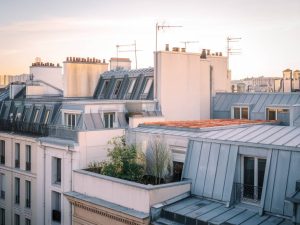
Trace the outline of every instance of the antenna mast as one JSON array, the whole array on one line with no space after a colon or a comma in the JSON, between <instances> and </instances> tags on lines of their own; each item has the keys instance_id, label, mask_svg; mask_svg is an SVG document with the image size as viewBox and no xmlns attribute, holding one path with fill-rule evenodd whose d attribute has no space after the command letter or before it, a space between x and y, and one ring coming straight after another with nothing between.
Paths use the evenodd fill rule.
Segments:
<instances>
[{"instance_id":1,"label":"antenna mast","mask_svg":"<svg viewBox=\"0 0 300 225\"><path fill-rule=\"evenodd\" d=\"M180 43L183 43L185 47L186 50L187 48L187 46L188 44L199 43L199 41L183 41Z\"/></svg>"},{"instance_id":2,"label":"antenna mast","mask_svg":"<svg viewBox=\"0 0 300 225\"><path fill-rule=\"evenodd\" d=\"M135 54L135 58L136 70L137 68L137 51L141 51L142 50L137 50L136 47L136 42L135 40L133 44L126 44L120 45L116 45L117 53L117 68L118 66L118 58L119 52L134 52ZM120 51L119 48L121 47L134 47L134 49L124 50Z\"/></svg>"}]
</instances>

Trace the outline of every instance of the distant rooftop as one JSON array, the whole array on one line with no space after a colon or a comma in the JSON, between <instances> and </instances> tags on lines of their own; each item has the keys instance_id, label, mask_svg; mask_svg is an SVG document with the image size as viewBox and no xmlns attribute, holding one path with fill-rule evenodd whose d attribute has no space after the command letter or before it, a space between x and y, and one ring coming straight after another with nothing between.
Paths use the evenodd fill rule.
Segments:
<instances>
[{"instance_id":1,"label":"distant rooftop","mask_svg":"<svg viewBox=\"0 0 300 225\"><path fill-rule=\"evenodd\" d=\"M143 125L150 126L160 126L167 127L186 128L207 128L211 127L230 126L236 125L255 124L260 124L273 123L276 121L258 120L249 120L229 119L211 119L209 120L202 120L182 121L174 121L154 122L148 122L143 124Z\"/></svg>"}]
</instances>

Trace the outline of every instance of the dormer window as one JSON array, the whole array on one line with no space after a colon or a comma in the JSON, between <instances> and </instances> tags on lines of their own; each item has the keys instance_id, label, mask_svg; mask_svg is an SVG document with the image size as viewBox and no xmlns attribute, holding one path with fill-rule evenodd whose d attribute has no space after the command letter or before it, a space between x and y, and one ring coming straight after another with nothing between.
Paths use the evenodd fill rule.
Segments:
<instances>
[{"instance_id":1,"label":"dormer window","mask_svg":"<svg viewBox=\"0 0 300 225\"><path fill-rule=\"evenodd\" d=\"M34 112L33 123L37 123L39 114L40 113L40 109L36 109Z\"/></svg>"},{"instance_id":2,"label":"dormer window","mask_svg":"<svg viewBox=\"0 0 300 225\"><path fill-rule=\"evenodd\" d=\"M47 124L49 120L50 112L50 110L46 110L44 119L43 124Z\"/></svg>"},{"instance_id":3,"label":"dormer window","mask_svg":"<svg viewBox=\"0 0 300 225\"><path fill-rule=\"evenodd\" d=\"M131 79L128 86L127 94L127 98L131 98L130 97L133 92L134 87L136 82L136 79Z\"/></svg>"},{"instance_id":4,"label":"dormer window","mask_svg":"<svg viewBox=\"0 0 300 225\"><path fill-rule=\"evenodd\" d=\"M104 80L103 87L101 93L101 97L104 97L107 91L108 91L109 85L109 80Z\"/></svg>"},{"instance_id":5,"label":"dormer window","mask_svg":"<svg viewBox=\"0 0 300 225\"><path fill-rule=\"evenodd\" d=\"M152 85L153 79L151 78L147 78L143 91L141 97L141 99L146 99L150 90L150 89Z\"/></svg>"},{"instance_id":6,"label":"dormer window","mask_svg":"<svg viewBox=\"0 0 300 225\"><path fill-rule=\"evenodd\" d=\"M113 98L117 98L117 97L119 93L121 88L122 80L117 80L115 86L113 93L113 97L112 95Z\"/></svg>"},{"instance_id":7,"label":"dormer window","mask_svg":"<svg viewBox=\"0 0 300 225\"><path fill-rule=\"evenodd\" d=\"M289 113L289 109L283 108L266 108L266 119L269 120L279 120L285 124L283 125L289 125L290 116Z\"/></svg>"},{"instance_id":8,"label":"dormer window","mask_svg":"<svg viewBox=\"0 0 300 225\"><path fill-rule=\"evenodd\" d=\"M64 116L65 114L64 119L64 125L67 126L67 127L72 129L76 127L77 123L78 115L73 113L65 113Z\"/></svg>"},{"instance_id":9,"label":"dormer window","mask_svg":"<svg viewBox=\"0 0 300 225\"><path fill-rule=\"evenodd\" d=\"M232 118L235 119L249 119L249 108L247 107L243 107L237 106L239 107L233 107Z\"/></svg>"}]
</instances>

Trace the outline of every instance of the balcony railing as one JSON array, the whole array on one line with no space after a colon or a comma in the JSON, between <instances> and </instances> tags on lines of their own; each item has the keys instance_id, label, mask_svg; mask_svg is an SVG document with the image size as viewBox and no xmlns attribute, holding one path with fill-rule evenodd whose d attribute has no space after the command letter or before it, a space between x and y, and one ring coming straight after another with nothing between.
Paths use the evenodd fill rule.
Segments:
<instances>
[{"instance_id":1,"label":"balcony railing","mask_svg":"<svg viewBox=\"0 0 300 225\"><path fill-rule=\"evenodd\" d=\"M61 222L61 212L58 210L52 210L52 220L54 221Z\"/></svg>"},{"instance_id":2,"label":"balcony railing","mask_svg":"<svg viewBox=\"0 0 300 225\"><path fill-rule=\"evenodd\" d=\"M5 191L1 190L0 193L0 197L1 199L5 199Z\"/></svg>"},{"instance_id":3,"label":"balcony railing","mask_svg":"<svg viewBox=\"0 0 300 225\"><path fill-rule=\"evenodd\" d=\"M33 135L44 136L48 136L48 126L47 124L31 123L26 123L22 121L16 121L4 120L0 120L0 130L5 131L7 131L19 133L27 133Z\"/></svg>"},{"instance_id":4,"label":"balcony railing","mask_svg":"<svg viewBox=\"0 0 300 225\"><path fill-rule=\"evenodd\" d=\"M262 191L262 187L252 185L237 183L236 182L234 187L235 191L235 198L236 202L242 202L240 201L246 202L259 203L261 199Z\"/></svg>"},{"instance_id":5,"label":"balcony railing","mask_svg":"<svg viewBox=\"0 0 300 225\"><path fill-rule=\"evenodd\" d=\"M77 141L77 134L78 130L75 128L70 127L61 125L52 125L54 126L49 126L48 131L48 135L50 136L59 138L68 139L72 140Z\"/></svg>"},{"instance_id":6,"label":"balcony railing","mask_svg":"<svg viewBox=\"0 0 300 225\"><path fill-rule=\"evenodd\" d=\"M17 160L16 158L15 163L15 168L20 168L20 160Z\"/></svg>"}]
</instances>

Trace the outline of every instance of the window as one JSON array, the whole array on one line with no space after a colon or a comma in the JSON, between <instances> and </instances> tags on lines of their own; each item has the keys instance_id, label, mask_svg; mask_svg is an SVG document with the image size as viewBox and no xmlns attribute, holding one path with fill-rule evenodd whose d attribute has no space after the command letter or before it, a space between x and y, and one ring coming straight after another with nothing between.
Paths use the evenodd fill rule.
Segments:
<instances>
[{"instance_id":1,"label":"window","mask_svg":"<svg viewBox=\"0 0 300 225\"><path fill-rule=\"evenodd\" d=\"M249 108L247 107L233 107L233 119L249 119Z\"/></svg>"},{"instance_id":2,"label":"window","mask_svg":"<svg viewBox=\"0 0 300 225\"><path fill-rule=\"evenodd\" d=\"M105 128L113 128L114 117L114 113L104 113L104 118Z\"/></svg>"},{"instance_id":3,"label":"window","mask_svg":"<svg viewBox=\"0 0 300 225\"><path fill-rule=\"evenodd\" d=\"M27 218L25 218L25 225L31 225L31 220Z\"/></svg>"},{"instance_id":4,"label":"window","mask_svg":"<svg viewBox=\"0 0 300 225\"><path fill-rule=\"evenodd\" d=\"M173 161L173 181L180 181L181 179L182 172L183 170L183 164L185 163Z\"/></svg>"},{"instance_id":5,"label":"window","mask_svg":"<svg viewBox=\"0 0 300 225\"><path fill-rule=\"evenodd\" d=\"M67 126L67 127L72 129L76 127L77 123L76 120L77 122L77 114L65 113L65 126Z\"/></svg>"},{"instance_id":6,"label":"window","mask_svg":"<svg viewBox=\"0 0 300 225\"><path fill-rule=\"evenodd\" d=\"M43 124L47 124L49 119L50 111L51 110L46 110L44 119Z\"/></svg>"},{"instance_id":7,"label":"window","mask_svg":"<svg viewBox=\"0 0 300 225\"><path fill-rule=\"evenodd\" d=\"M109 80L105 80L103 86L101 93L101 97L105 97L104 96L108 90L109 86Z\"/></svg>"},{"instance_id":8,"label":"window","mask_svg":"<svg viewBox=\"0 0 300 225\"><path fill-rule=\"evenodd\" d=\"M17 178L16 176L15 181L15 204L19 204L20 202L20 178Z\"/></svg>"},{"instance_id":9,"label":"window","mask_svg":"<svg viewBox=\"0 0 300 225\"><path fill-rule=\"evenodd\" d=\"M0 225L5 225L5 209L1 208L0 209Z\"/></svg>"},{"instance_id":10,"label":"window","mask_svg":"<svg viewBox=\"0 0 300 225\"><path fill-rule=\"evenodd\" d=\"M25 202L25 206L26 208L30 208L31 206L31 182L26 180L25 183L25 199L26 197Z\"/></svg>"},{"instance_id":11,"label":"window","mask_svg":"<svg viewBox=\"0 0 300 225\"><path fill-rule=\"evenodd\" d=\"M254 157L242 156L242 187L241 191L242 195L242 200L247 201L256 202L260 202L263 186L264 178L266 162L266 159L262 158Z\"/></svg>"},{"instance_id":12,"label":"window","mask_svg":"<svg viewBox=\"0 0 300 225\"><path fill-rule=\"evenodd\" d=\"M15 143L15 168L20 168L20 143Z\"/></svg>"},{"instance_id":13,"label":"window","mask_svg":"<svg viewBox=\"0 0 300 225\"><path fill-rule=\"evenodd\" d=\"M5 164L5 141L4 140L0 140L0 164Z\"/></svg>"},{"instance_id":14,"label":"window","mask_svg":"<svg viewBox=\"0 0 300 225\"><path fill-rule=\"evenodd\" d=\"M127 94L127 98L131 98L130 97L133 92L134 87L136 82L136 79L130 79L130 81L128 87Z\"/></svg>"},{"instance_id":15,"label":"window","mask_svg":"<svg viewBox=\"0 0 300 225\"><path fill-rule=\"evenodd\" d=\"M20 215L16 214L15 213L14 220L14 224L16 225L20 225Z\"/></svg>"},{"instance_id":16,"label":"window","mask_svg":"<svg viewBox=\"0 0 300 225\"><path fill-rule=\"evenodd\" d=\"M117 97L119 93L121 88L122 80L117 80L115 86L113 93L113 98L117 98Z\"/></svg>"},{"instance_id":17,"label":"window","mask_svg":"<svg viewBox=\"0 0 300 225\"><path fill-rule=\"evenodd\" d=\"M40 110L41 109L36 109L34 113L33 122L33 123L37 123Z\"/></svg>"},{"instance_id":18,"label":"window","mask_svg":"<svg viewBox=\"0 0 300 225\"><path fill-rule=\"evenodd\" d=\"M1 172L0 177L0 197L1 199L5 199L5 174L2 174Z\"/></svg>"},{"instance_id":19,"label":"window","mask_svg":"<svg viewBox=\"0 0 300 225\"><path fill-rule=\"evenodd\" d=\"M52 183L59 184L61 183L61 159L59 158L53 157L52 160Z\"/></svg>"},{"instance_id":20,"label":"window","mask_svg":"<svg viewBox=\"0 0 300 225\"><path fill-rule=\"evenodd\" d=\"M289 125L290 123L290 116L289 109L279 108L266 108L266 119L269 120L278 120L280 121L282 125Z\"/></svg>"},{"instance_id":21,"label":"window","mask_svg":"<svg viewBox=\"0 0 300 225\"><path fill-rule=\"evenodd\" d=\"M30 145L26 145L26 171L30 171L31 169L31 147Z\"/></svg>"},{"instance_id":22,"label":"window","mask_svg":"<svg viewBox=\"0 0 300 225\"><path fill-rule=\"evenodd\" d=\"M53 191L52 192L52 220L58 222L62 221L61 220L61 194L57 192Z\"/></svg>"},{"instance_id":23,"label":"window","mask_svg":"<svg viewBox=\"0 0 300 225\"><path fill-rule=\"evenodd\" d=\"M152 80L154 79L148 78L146 82L145 87L143 91L143 94L148 94L150 90L152 84Z\"/></svg>"}]
</instances>

